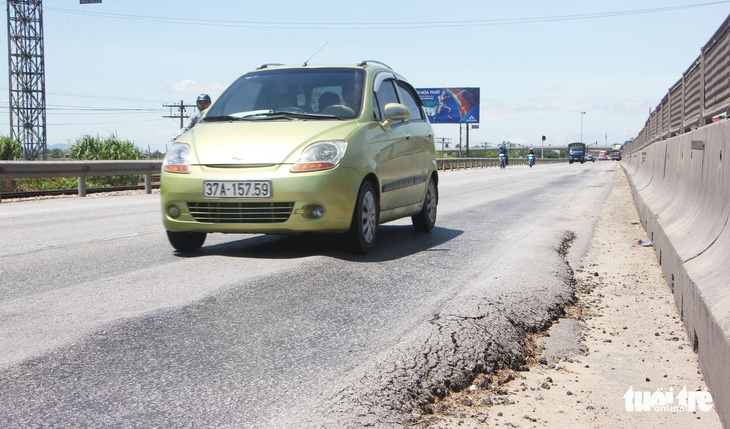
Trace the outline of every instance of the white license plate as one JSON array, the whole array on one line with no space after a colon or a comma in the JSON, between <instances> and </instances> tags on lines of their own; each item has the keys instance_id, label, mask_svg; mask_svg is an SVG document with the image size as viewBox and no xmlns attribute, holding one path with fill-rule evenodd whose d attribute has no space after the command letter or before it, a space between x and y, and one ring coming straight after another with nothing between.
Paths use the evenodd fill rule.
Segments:
<instances>
[{"instance_id":1,"label":"white license plate","mask_svg":"<svg viewBox=\"0 0 730 429\"><path fill-rule=\"evenodd\" d=\"M272 197L272 187L270 181L209 181L204 181L204 198L225 198L248 199L264 199Z\"/></svg>"}]
</instances>

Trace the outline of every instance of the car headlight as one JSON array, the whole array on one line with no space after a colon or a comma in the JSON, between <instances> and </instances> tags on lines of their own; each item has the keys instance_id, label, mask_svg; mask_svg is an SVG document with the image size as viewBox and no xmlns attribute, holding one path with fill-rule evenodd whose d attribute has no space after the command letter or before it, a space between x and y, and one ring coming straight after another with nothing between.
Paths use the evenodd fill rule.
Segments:
<instances>
[{"instance_id":1,"label":"car headlight","mask_svg":"<svg viewBox=\"0 0 730 429\"><path fill-rule=\"evenodd\" d=\"M344 154L346 147L346 141L342 140L333 140L331 141L323 141L314 143L308 146L304 149L300 158L289 171L293 172L307 172L331 169L338 165Z\"/></svg>"},{"instance_id":2,"label":"car headlight","mask_svg":"<svg viewBox=\"0 0 730 429\"><path fill-rule=\"evenodd\" d=\"M174 143L165 156L162 167L163 171L174 173L190 173L189 157L191 150L189 145L180 143Z\"/></svg>"}]
</instances>

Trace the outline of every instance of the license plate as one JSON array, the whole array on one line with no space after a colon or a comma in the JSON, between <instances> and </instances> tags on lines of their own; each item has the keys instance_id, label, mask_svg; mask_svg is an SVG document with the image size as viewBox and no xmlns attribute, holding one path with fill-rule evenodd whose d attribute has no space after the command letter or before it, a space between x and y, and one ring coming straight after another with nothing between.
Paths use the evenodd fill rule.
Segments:
<instances>
[{"instance_id":1,"label":"license plate","mask_svg":"<svg viewBox=\"0 0 730 429\"><path fill-rule=\"evenodd\" d=\"M225 198L248 199L264 199L272 197L272 187L270 181L204 181L204 198Z\"/></svg>"}]
</instances>

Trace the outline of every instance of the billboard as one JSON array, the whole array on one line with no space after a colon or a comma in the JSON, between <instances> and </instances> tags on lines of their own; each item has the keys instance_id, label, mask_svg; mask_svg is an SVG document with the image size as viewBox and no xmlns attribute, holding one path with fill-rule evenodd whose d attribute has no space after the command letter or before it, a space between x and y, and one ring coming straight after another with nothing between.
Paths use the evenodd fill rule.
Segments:
<instances>
[{"instance_id":1,"label":"billboard","mask_svg":"<svg viewBox=\"0 0 730 429\"><path fill-rule=\"evenodd\" d=\"M479 123L480 88L423 88L417 90L422 101L427 115L430 122L435 124L458 123Z\"/></svg>"}]
</instances>

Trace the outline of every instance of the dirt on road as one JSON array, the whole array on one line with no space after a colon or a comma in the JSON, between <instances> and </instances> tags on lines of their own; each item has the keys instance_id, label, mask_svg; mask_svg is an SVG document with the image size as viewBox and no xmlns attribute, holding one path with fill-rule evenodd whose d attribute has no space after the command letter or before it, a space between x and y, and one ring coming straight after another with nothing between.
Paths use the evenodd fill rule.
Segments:
<instances>
[{"instance_id":1,"label":"dirt on road","mask_svg":"<svg viewBox=\"0 0 730 429\"><path fill-rule=\"evenodd\" d=\"M522 428L594 428L619 427L722 428L698 365L698 359L680 318L673 297L639 221L626 176L621 168L617 168L613 188L603 205L590 246L579 267L574 267L577 300L547 332L531 335L527 344L534 352L529 364L520 371L506 370L498 374L482 375L468 388L434 404L434 413L424 417L417 427L436 429L501 427Z\"/></svg>"}]
</instances>

